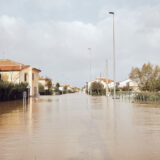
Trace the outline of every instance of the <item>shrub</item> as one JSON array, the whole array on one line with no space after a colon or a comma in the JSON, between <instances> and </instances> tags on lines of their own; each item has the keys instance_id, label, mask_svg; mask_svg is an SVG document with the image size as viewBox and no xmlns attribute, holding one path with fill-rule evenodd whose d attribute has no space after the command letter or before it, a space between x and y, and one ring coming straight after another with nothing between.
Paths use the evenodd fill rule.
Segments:
<instances>
[{"instance_id":1,"label":"shrub","mask_svg":"<svg viewBox=\"0 0 160 160\"><path fill-rule=\"evenodd\" d=\"M141 93L136 93L134 97L135 100L142 101L155 102L160 101L160 93L154 92L155 93L147 92L139 92Z\"/></svg>"},{"instance_id":2,"label":"shrub","mask_svg":"<svg viewBox=\"0 0 160 160\"><path fill-rule=\"evenodd\" d=\"M45 95L45 90L44 86L40 83L39 84L39 91L40 95Z\"/></svg>"},{"instance_id":3,"label":"shrub","mask_svg":"<svg viewBox=\"0 0 160 160\"><path fill-rule=\"evenodd\" d=\"M27 83L13 84L14 83L0 81L0 101L12 100L21 99L23 98L23 92L26 91L26 92L28 91L27 86L28 84Z\"/></svg>"},{"instance_id":4,"label":"shrub","mask_svg":"<svg viewBox=\"0 0 160 160\"><path fill-rule=\"evenodd\" d=\"M105 95L105 90L103 84L99 82L93 82L90 87L89 91L90 93L88 94L95 95Z\"/></svg>"}]
</instances>

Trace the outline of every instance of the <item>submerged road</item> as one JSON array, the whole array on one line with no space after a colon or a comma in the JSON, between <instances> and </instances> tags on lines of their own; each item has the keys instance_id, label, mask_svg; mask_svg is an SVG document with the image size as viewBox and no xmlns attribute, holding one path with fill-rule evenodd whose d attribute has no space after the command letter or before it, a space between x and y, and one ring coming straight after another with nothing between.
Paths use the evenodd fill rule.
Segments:
<instances>
[{"instance_id":1,"label":"submerged road","mask_svg":"<svg viewBox=\"0 0 160 160\"><path fill-rule=\"evenodd\" d=\"M156 160L160 159L160 106L150 105L134 104L124 101L116 100L114 103L111 98L107 99L106 97L93 97L82 94L67 94L69 95L55 96L43 96L38 99L31 99L28 105L24 109L22 101L6 102L0 103L0 160Z\"/></svg>"}]
</instances>

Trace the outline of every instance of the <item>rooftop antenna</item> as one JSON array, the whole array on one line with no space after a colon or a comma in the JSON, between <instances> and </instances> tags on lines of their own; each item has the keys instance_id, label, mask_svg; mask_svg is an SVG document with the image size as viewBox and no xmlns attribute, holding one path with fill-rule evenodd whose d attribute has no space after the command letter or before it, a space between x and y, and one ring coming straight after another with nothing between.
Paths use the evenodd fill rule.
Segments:
<instances>
[{"instance_id":1,"label":"rooftop antenna","mask_svg":"<svg viewBox=\"0 0 160 160\"><path fill-rule=\"evenodd\" d=\"M6 53L7 52L3 51L3 55L2 58L5 59L6 59Z\"/></svg>"},{"instance_id":2,"label":"rooftop antenna","mask_svg":"<svg viewBox=\"0 0 160 160\"><path fill-rule=\"evenodd\" d=\"M102 73L100 71L100 78L102 78Z\"/></svg>"}]
</instances>

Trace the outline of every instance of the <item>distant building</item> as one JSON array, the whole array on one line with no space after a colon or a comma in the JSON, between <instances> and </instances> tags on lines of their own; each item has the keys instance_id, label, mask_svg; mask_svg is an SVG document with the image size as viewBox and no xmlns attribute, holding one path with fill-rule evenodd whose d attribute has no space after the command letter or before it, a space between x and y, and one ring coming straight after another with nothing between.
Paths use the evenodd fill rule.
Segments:
<instances>
[{"instance_id":1,"label":"distant building","mask_svg":"<svg viewBox=\"0 0 160 160\"><path fill-rule=\"evenodd\" d=\"M79 90L79 88L68 85L61 85L59 88L59 90L63 92L64 91L66 90L67 92L72 93L80 91Z\"/></svg>"},{"instance_id":2,"label":"distant building","mask_svg":"<svg viewBox=\"0 0 160 160\"><path fill-rule=\"evenodd\" d=\"M100 82L104 87L105 89L107 85L106 78L99 77L101 78L96 78L96 80L91 81L87 83L86 88L90 89L88 88L90 88L92 83L95 82ZM112 80L108 80L108 88L112 82L113 84L113 81Z\"/></svg>"},{"instance_id":3,"label":"distant building","mask_svg":"<svg viewBox=\"0 0 160 160\"><path fill-rule=\"evenodd\" d=\"M43 85L45 90L48 90L48 86L47 85L50 79L48 78L43 77L39 77L39 84Z\"/></svg>"},{"instance_id":4,"label":"distant building","mask_svg":"<svg viewBox=\"0 0 160 160\"><path fill-rule=\"evenodd\" d=\"M19 83L24 82L28 83L30 90L30 96L35 96L39 94L38 84L39 78L39 72L41 72L42 71L36 68L31 67L30 65L26 65L16 62L7 59L3 59L1 60L0 61L0 80L6 81L14 83Z\"/></svg>"},{"instance_id":5,"label":"distant building","mask_svg":"<svg viewBox=\"0 0 160 160\"><path fill-rule=\"evenodd\" d=\"M118 87L119 89L123 89L123 88L127 87L132 90L135 91L139 91L139 88L137 83L130 79L126 79L126 80L118 82Z\"/></svg>"},{"instance_id":6,"label":"distant building","mask_svg":"<svg viewBox=\"0 0 160 160\"><path fill-rule=\"evenodd\" d=\"M117 82L116 83L116 87L120 89L120 90L124 90L123 89L128 87L128 89L130 89L134 91L139 91L139 89L138 84L130 79L128 79L123 81ZM93 82L100 82L104 87L105 89L107 85L106 80L106 78L95 78L97 79L86 83L86 88L84 89L89 91L90 88ZM112 80L108 80L108 87L110 90L114 88L114 81Z\"/></svg>"}]
</instances>

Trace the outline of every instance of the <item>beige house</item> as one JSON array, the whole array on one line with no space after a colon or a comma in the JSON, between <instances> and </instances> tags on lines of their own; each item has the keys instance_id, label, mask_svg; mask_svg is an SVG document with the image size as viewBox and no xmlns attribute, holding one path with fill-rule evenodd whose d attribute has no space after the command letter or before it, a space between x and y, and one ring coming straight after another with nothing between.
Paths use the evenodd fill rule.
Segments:
<instances>
[{"instance_id":1,"label":"beige house","mask_svg":"<svg viewBox=\"0 0 160 160\"><path fill-rule=\"evenodd\" d=\"M26 65L12 61L7 59L2 59L4 60L0 60L0 80L6 81L14 83L17 83L26 82L30 85L28 86L30 89L30 96L37 96L39 93L38 85L39 77L39 72L41 72L40 70L32 67L28 65Z\"/></svg>"},{"instance_id":2,"label":"beige house","mask_svg":"<svg viewBox=\"0 0 160 160\"><path fill-rule=\"evenodd\" d=\"M39 84L43 85L45 90L47 90L48 89L47 84L49 80L47 78L43 77L39 77Z\"/></svg>"}]
</instances>

